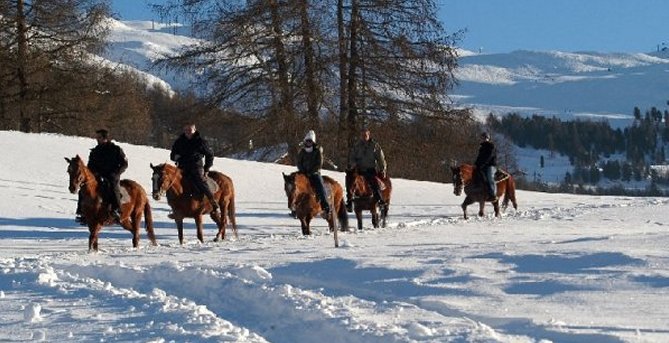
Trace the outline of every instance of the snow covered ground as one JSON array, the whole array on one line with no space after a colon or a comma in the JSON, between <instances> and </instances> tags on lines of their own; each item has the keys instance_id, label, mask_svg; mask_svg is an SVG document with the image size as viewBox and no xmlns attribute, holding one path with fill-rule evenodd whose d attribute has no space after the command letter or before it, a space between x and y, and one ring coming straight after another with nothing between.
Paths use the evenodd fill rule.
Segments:
<instances>
[{"instance_id":1,"label":"snow covered ground","mask_svg":"<svg viewBox=\"0 0 669 343\"><path fill-rule=\"evenodd\" d=\"M507 210L499 220L488 215L464 221L452 185L395 179L389 227L372 230L368 216L363 231L340 234L342 247L334 248L324 220L316 219L314 237L302 237L297 220L288 217L281 173L291 171L291 167L218 158L214 166L234 179L237 195L238 240L213 243L214 225L207 221L204 245L197 242L192 221L185 230L187 244L180 246L165 202L152 201L159 246L148 246L144 233L138 250L131 248L131 235L118 227L105 227L100 239L100 253L87 252L87 230L73 222L76 199L67 189L66 158L79 154L86 158L94 139L0 131L0 143L6 154L0 169L0 342L22 341L249 342L585 342L669 342L669 199L659 198L599 197L518 192L519 211ZM131 162L125 177L135 179L150 191L151 164L167 160L167 150L122 144ZM327 173L342 182L342 173Z\"/></svg>"}]
</instances>

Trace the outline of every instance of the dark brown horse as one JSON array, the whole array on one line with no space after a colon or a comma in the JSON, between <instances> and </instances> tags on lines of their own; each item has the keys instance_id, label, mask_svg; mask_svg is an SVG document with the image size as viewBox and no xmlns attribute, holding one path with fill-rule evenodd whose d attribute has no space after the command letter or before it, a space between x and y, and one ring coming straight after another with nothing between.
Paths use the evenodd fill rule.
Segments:
<instances>
[{"instance_id":1,"label":"dark brown horse","mask_svg":"<svg viewBox=\"0 0 669 343\"><path fill-rule=\"evenodd\" d=\"M89 230L89 250L98 251L98 235L104 225L114 225L109 209L109 203L103 199L100 183L78 155L73 158L64 158L68 162L69 190L72 194L76 194L81 188L82 203L81 210ZM140 235L140 223L144 215L147 234L152 245L157 245L154 233L151 208L145 191L139 184L131 180L124 179L120 181L121 187L127 194L127 202L125 194L120 205L120 225L133 234L132 244L136 249L139 245Z\"/></svg>"},{"instance_id":2,"label":"dark brown horse","mask_svg":"<svg viewBox=\"0 0 669 343\"><path fill-rule=\"evenodd\" d=\"M295 213L296 217L300 220L303 235L310 235L310 223L312 219L322 212L320 204L315 191L311 185L307 176L301 173L294 172L288 175L283 174L284 180L284 189L288 199L288 208ZM338 217L342 231L348 231L348 217L345 206L343 189L339 183L327 176L323 176L323 180L331 210L329 217L325 218L329 226L329 230L334 234L335 247L339 246L336 227Z\"/></svg>"},{"instance_id":3,"label":"dark brown horse","mask_svg":"<svg viewBox=\"0 0 669 343\"><path fill-rule=\"evenodd\" d=\"M377 181L379 182L381 195L386 205L379 209L378 205L373 196L372 189L362 175L358 173L357 169L346 170L346 184L349 197L352 201L358 224L358 230L362 230L362 211L370 211L372 215L372 223L374 228L378 228L380 218L382 228L386 226L386 220L390 203L392 190L392 184L389 177L383 178L377 175Z\"/></svg>"},{"instance_id":4,"label":"dark brown horse","mask_svg":"<svg viewBox=\"0 0 669 343\"><path fill-rule=\"evenodd\" d=\"M493 202L488 199L486 187L477 175L478 173L473 165L463 164L457 167L451 167L453 184L454 184L454 194L457 196L461 195L463 187L466 197L461 206L463 210L465 219L467 219L466 207L475 202L479 202L479 216L483 216L485 203L487 201L492 202L496 217L500 217L499 204L499 198L504 194L503 205L504 210L508 207L508 201L512 202L514 209L517 209L515 193L515 182L512 175L499 169L495 175L496 189L496 198Z\"/></svg>"},{"instance_id":5,"label":"dark brown horse","mask_svg":"<svg viewBox=\"0 0 669 343\"><path fill-rule=\"evenodd\" d=\"M237 237L237 230L235 212L234 187L231 178L219 172L210 171L208 175L216 184L218 189L212 191L221 211L221 215L214 211L207 198L201 194L196 195L196 189L192 182L183 176L181 170L173 165L164 163L156 166L150 165L153 171L152 180L153 188L152 195L155 200L160 200L162 195L166 195L168 203L173 212L171 216L175 221L177 226L179 242L183 245L183 218L194 218L197 229L197 237L200 242L204 242L202 219L202 214L208 214L217 225L218 231L214 241L224 240L227 223L228 219L232 225L235 237Z\"/></svg>"}]
</instances>

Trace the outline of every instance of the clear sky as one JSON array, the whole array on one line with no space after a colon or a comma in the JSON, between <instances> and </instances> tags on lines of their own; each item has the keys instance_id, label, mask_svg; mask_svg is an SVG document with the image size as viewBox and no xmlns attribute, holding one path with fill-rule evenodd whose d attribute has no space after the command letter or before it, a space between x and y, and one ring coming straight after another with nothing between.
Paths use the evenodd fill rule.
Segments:
<instances>
[{"instance_id":1,"label":"clear sky","mask_svg":"<svg viewBox=\"0 0 669 343\"><path fill-rule=\"evenodd\" d=\"M461 29L467 29L464 39L459 43L463 48L475 51L482 47L484 53L507 52L520 49L535 50L588 51L611 52L648 52L656 50L658 44L669 44L669 0L436 0L440 6L440 16L447 30L451 32Z\"/></svg>"},{"instance_id":2,"label":"clear sky","mask_svg":"<svg viewBox=\"0 0 669 343\"><path fill-rule=\"evenodd\" d=\"M485 53L508 52L521 49L532 50L590 51L609 52L654 52L659 44L669 44L669 0L436 0L440 7L439 15L448 31L452 32L462 29L468 30L459 45L466 49L476 51L480 49ZM149 20L155 17L145 4L149 3L160 3L162 0L112 0L113 10L124 20Z\"/></svg>"}]
</instances>

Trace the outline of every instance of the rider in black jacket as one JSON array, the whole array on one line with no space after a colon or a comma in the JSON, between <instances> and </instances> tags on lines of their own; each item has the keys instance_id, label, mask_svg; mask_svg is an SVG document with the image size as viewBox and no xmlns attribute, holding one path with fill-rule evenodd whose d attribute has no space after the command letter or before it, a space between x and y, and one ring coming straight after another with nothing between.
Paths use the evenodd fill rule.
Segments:
<instances>
[{"instance_id":1,"label":"rider in black jacket","mask_svg":"<svg viewBox=\"0 0 669 343\"><path fill-rule=\"evenodd\" d=\"M496 149L494 144L490 140L490 135L486 132L482 132L481 137L482 141L480 145L477 158L475 164L476 168L481 176L486 186L486 191L487 191L489 200L494 200L496 196L496 186L494 178L494 175L496 171Z\"/></svg>"},{"instance_id":2,"label":"rider in black jacket","mask_svg":"<svg viewBox=\"0 0 669 343\"><path fill-rule=\"evenodd\" d=\"M185 177L189 178L196 188L209 199L214 212L218 211L218 205L211 190L209 188L206 181L206 176L213 164L214 155L206 140L199 134L194 123L184 125L183 132L174 143L170 155L170 159L175 162L182 171ZM203 157L205 161L202 161Z\"/></svg>"},{"instance_id":3,"label":"rider in black jacket","mask_svg":"<svg viewBox=\"0 0 669 343\"><path fill-rule=\"evenodd\" d=\"M109 200L111 208L111 216L117 223L120 219L120 203L121 199L120 180L121 174L128 168L128 161L122 149L110 140L108 131L104 129L96 130L96 135L97 145L91 149L87 166L93 173L102 186L109 186L113 193ZM85 220L81 217L80 208L80 201L77 210L77 214L79 214L78 221L82 222Z\"/></svg>"}]
</instances>

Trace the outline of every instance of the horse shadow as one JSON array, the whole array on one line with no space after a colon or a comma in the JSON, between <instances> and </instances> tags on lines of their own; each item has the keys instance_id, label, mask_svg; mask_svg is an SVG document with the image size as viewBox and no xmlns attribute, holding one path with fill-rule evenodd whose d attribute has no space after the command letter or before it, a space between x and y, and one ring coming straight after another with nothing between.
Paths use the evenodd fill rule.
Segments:
<instances>
[{"instance_id":1,"label":"horse shadow","mask_svg":"<svg viewBox=\"0 0 669 343\"><path fill-rule=\"evenodd\" d=\"M51 218L45 217L23 218L12 218L0 217L0 227L8 227L0 230L0 239L61 239L82 238L82 230L88 231L87 228L76 223L73 219L65 218ZM112 238L127 238L127 233L122 228L118 227L119 231L111 230L110 232L106 232L101 236ZM49 229L49 231L45 230L28 230L18 229L14 230L10 227L33 228L40 228Z\"/></svg>"}]
</instances>

